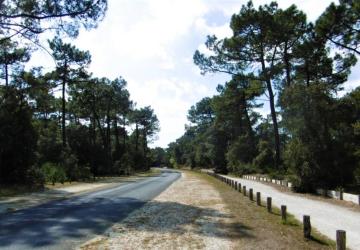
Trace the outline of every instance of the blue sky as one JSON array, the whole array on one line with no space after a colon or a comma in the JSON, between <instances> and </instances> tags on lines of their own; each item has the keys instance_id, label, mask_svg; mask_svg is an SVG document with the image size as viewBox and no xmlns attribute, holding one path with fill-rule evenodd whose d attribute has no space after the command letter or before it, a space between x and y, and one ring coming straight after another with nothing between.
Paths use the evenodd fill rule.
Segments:
<instances>
[{"instance_id":1,"label":"blue sky","mask_svg":"<svg viewBox=\"0 0 360 250\"><path fill-rule=\"evenodd\" d=\"M192 57L196 49L205 50L204 43L208 34L215 34L220 38L231 35L229 21L232 14L239 11L242 4L248 1L236 0L108 0L109 6L105 19L100 23L98 28L90 31L82 31L77 39L71 42L83 50L89 50L92 55L90 70L96 76L101 77L105 76L111 79L122 75L127 81L131 97L139 107L150 105L154 108L160 122L161 130L157 139L151 147L158 146L165 147L183 134L187 111L192 105L204 97L216 94L216 86L225 82L229 77L225 75L217 74L202 76L198 68L193 64ZM331 1L325 0L298 0L294 1L282 0L278 2L281 8L285 8L294 3L308 15L308 19L312 21L325 10ZM356 66L346 86L347 91L357 86L360 78L360 67ZM49 60L43 52L38 52L32 62L43 62ZM269 3L271 1L255 0L254 5ZM268 111L266 107L260 112L266 115Z\"/></svg>"}]
</instances>

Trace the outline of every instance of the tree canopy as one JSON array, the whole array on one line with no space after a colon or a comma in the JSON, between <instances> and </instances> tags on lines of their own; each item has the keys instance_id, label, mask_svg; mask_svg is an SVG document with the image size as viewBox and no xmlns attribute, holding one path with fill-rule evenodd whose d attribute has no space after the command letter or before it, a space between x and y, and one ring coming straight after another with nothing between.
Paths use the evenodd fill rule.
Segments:
<instances>
[{"instance_id":1,"label":"tree canopy","mask_svg":"<svg viewBox=\"0 0 360 250\"><path fill-rule=\"evenodd\" d=\"M332 3L314 23L308 22L305 14L294 5L282 10L275 1L255 8L251 1L241 7L240 11L232 16L230 26L233 32L232 36L220 39L213 35L209 35L205 44L209 53L195 51L193 59L203 74L220 72L231 75L232 80L218 87L219 94L211 98L206 97L190 108L188 118L189 122L185 134L169 146L168 152L170 161L175 165L188 165L192 167L212 168L221 173L233 172L237 174L254 173L275 175L280 178L290 178L298 191L310 191L320 187L349 187L359 184L358 126L359 120L357 95L359 87L344 97L337 95L357 61L359 33L359 2L343 0L336 4ZM256 112L258 107L265 104L269 107L270 113L266 118Z\"/></svg>"}]
</instances>

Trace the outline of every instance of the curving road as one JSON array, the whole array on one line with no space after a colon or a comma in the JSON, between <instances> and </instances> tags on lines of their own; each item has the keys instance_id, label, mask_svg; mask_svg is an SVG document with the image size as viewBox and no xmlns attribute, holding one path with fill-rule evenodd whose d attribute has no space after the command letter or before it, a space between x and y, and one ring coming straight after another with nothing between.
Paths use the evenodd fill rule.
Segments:
<instances>
[{"instance_id":1,"label":"curving road","mask_svg":"<svg viewBox=\"0 0 360 250\"><path fill-rule=\"evenodd\" d=\"M169 170L162 170L161 175L154 177L149 177L135 182L121 183L119 186L108 189L85 194L61 201L54 201L28 209L20 210L16 212L0 215L0 249L9 249L13 250L24 249L71 249L92 238L96 235L104 233L114 223L122 220L130 213L158 195L182 175L178 172Z\"/></svg>"}]
</instances>

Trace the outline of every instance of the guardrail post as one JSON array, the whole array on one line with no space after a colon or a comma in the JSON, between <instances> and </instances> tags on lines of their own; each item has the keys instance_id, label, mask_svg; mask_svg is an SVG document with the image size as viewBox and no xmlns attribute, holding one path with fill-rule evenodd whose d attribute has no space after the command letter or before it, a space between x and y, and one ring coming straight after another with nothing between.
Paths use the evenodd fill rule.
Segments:
<instances>
[{"instance_id":1,"label":"guardrail post","mask_svg":"<svg viewBox=\"0 0 360 250\"><path fill-rule=\"evenodd\" d=\"M256 194L256 201L258 206L261 206L261 194L262 193L258 192Z\"/></svg>"},{"instance_id":2,"label":"guardrail post","mask_svg":"<svg viewBox=\"0 0 360 250\"><path fill-rule=\"evenodd\" d=\"M253 200L253 190L251 187L249 190L249 198L252 202Z\"/></svg>"},{"instance_id":3,"label":"guardrail post","mask_svg":"<svg viewBox=\"0 0 360 250\"><path fill-rule=\"evenodd\" d=\"M287 217L286 206L285 205L281 205L281 216L283 221L286 221Z\"/></svg>"},{"instance_id":4,"label":"guardrail post","mask_svg":"<svg viewBox=\"0 0 360 250\"><path fill-rule=\"evenodd\" d=\"M336 233L336 249L339 250L346 250L346 231L342 230L337 230Z\"/></svg>"},{"instance_id":5,"label":"guardrail post","mask_svg":"<svg viewBox=\"0 0 360 250\"><path fill-rule=\"evenodd\" d=\"M304 236L305 238L310 239L311 237L311 227L310 216L308 215L304 215L303 218L303 225L304 229L303 227Z\"/></svg>"},{"instance_id":6,"label":"guardrail post","mask_svg":"<svg viewBox=\"0 0 360 250\"><path fill-rule=\"evenodd\" d=\"M267 197L267 209L270 214L272 211L272 198L271 197Z\"/></svg>"}]
</instances>

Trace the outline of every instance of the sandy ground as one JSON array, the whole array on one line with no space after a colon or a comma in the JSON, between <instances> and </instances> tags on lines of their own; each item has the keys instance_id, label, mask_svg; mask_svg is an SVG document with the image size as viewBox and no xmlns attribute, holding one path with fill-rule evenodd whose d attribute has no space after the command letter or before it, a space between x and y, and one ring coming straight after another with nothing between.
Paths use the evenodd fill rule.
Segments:
<instances>
[{"instance_id":1,"label":"sandy ground","mask_svg":"<svg viewBox=\"0 0 360 250\"><path fill-rule=\"evenodd\" d=\"M225 207L219 193L209 184L195 177L183 173L182 177L156 198L140 209L134 212L126 219L120 223L114 225L108 232L106 237L99 237L81 246L80 249L188 249L233 249L231 238L228 237L231 233L228 226L232 221L230 213Z\"/></svg>"},{"instance_id":2,"label":"sandy ground","mask_svg":"<svg viewBox=\"0 0 360 250\"><path fill-rule=\"evenodd\" d=\"M333 205L327 202L297 196L290 193L284 193L273 187L258 182L245 179L235 178L226 176L226 177L237 181L248 188L253 188L254 192L260 192L264 200L267 197L272 197L272 201L275 206L279 207L286 204L288 212L294 215L298 219L302 221L304 215L310 215L311 219L311 224L323 234L334 240L336 239L336 230L346 230L347 246L351 249L360 249L360 213L356 210L337 205Z\"/></svg>"}]
</instances>

